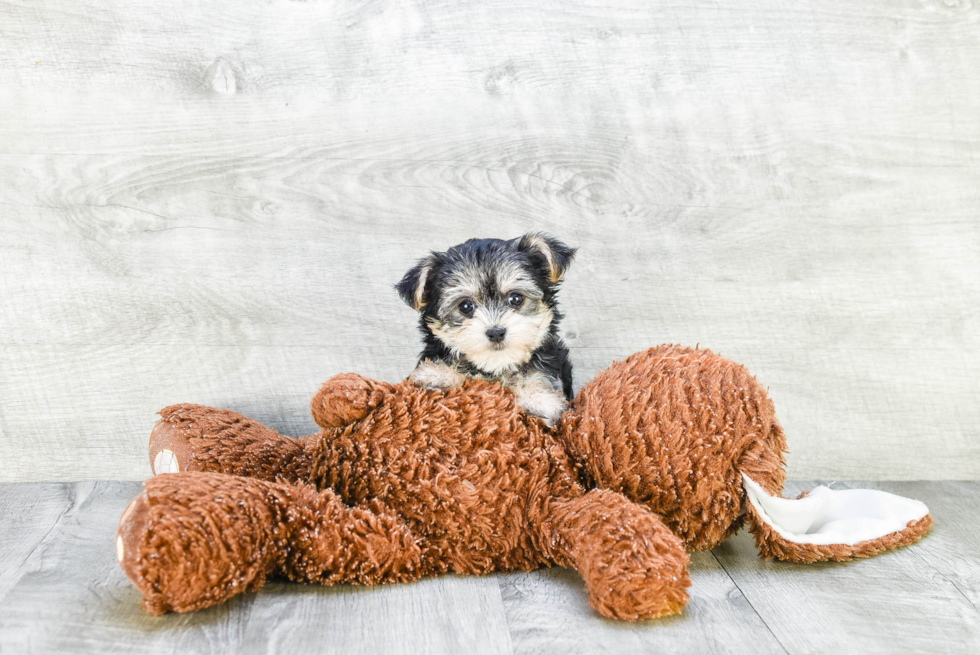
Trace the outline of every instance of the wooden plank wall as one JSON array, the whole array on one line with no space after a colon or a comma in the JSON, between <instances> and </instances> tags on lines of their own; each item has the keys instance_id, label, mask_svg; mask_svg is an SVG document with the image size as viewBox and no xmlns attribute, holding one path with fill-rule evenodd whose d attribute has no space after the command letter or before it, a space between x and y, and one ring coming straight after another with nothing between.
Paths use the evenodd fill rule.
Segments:
<instances>
[{"instance_id":1,"label":"wooden plank wall","mask_svg":"<svg viewBox=\"0 0 980 655\"><path fill-rule=\"evenodd\" d=\"M419 255L477 236L513 236L544 229L581 248L562 295L579 384L616 358L660 342L700 343L744 363L770 388L791 443L791 477L864 479L977 478L980 468L980 6L967 0L827 0L673 3L586 1L384 2L46 1L3 0L0 11L0 481L146 477L146 441L157 408L182 400L231 407L293 434L314 430L306 406L319 382L344 369L394 381L411 370L418 347L413 316L390 287Z\"/></svg>"}]
</instances>

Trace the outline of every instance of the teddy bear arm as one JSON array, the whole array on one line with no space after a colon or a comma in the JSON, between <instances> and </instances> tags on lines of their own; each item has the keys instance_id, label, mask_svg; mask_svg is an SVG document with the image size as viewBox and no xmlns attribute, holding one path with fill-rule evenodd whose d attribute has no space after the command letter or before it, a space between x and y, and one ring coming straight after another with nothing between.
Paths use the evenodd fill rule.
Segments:
<instances>
[{"instance_id":1,"label":"teddy bear arm","mask_svg":"<svg viewBox=\"0 0 980 655\"><path fill-rule=\"evenodd\" d=\"M687 587L691 584L687 568L690 561L682 543L655 514L618 493L606 490L593 490L578 498L551 501L544 527L545 542L553 544L551 556L557 564L573 566L584 579L590 595L590 604L604 616L626 620L637 620L679 613L688 601Z\"/></svg>"},{"instance_id":2,"label":"teddy bear arm","mask_svg":"<svg viewBox=\"0 0 980 655\"><path fill-rule=\"evenodd\" d=\"M117 558L125 573L144 596L143 607L154 614L194 611L219 603L240 593L261 587L269 575L280 574L298 582L372 584L414 580L421 575L419 547L413 534L395 514L380 505L355 508L347 506L331 490L319 491L310 485L277 483L220 474L191 472L157 476L144 483L145 491L130 504L120 520L116 545Z\"/></svg>"},{"instance_id":3,"label":"teddy bear arm","mask_svg":"<svg viewBox=\"0 0 980 655\"><path fill-rule=\"evenodd\" d=\"M309 479L311 439L307 438L296 439L282 435L272 429L236 412L191 404L169 406L160 411L160 418L151 434L149 448L151 466L154 474L188 471L201 471L231 474L268 480L305 481Z\"/></svg>"},{"instance_id":4,"label":"teddy bear arm","mask_svg":"<svg viewBox=\"0 0 980 655\"><path fill-rule=\"evenodd\" d=\"M378 500L356 507L347 506L333 490L318 491L312 487L300 487L296 494L302 497L303 512L295 513L290 528L293 551L302 555L289 557L281 563L280 571L292 580L330 585L339 584L374 585L418 580L423 575L422 552L419 539L410 529L401 517ZM296 501L291 499L290 504L296 506Z\"/></svg>"},{"instance_id":5,"label":"teddy bear arm","mask_svg":"<svg viewBox=\"0 0 980 655\"><path fill-rule=\"evenodd\" d=\"M315 423L324 428L341 428L362 419L373 409L380 405L386 395L394 389L390 384L369 379L354 373L343 373L334 376L324 383L311 401L311 409Z\"/></svg>"}]
</instances>

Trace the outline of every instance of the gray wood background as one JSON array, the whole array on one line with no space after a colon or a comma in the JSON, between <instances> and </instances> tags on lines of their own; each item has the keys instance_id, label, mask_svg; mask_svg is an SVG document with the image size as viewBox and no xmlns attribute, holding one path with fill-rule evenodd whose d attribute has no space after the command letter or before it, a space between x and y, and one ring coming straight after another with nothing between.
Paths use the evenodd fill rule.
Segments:
<instances>
[{"instance_id":1,"label":"gray wood background","mask_svg":"<svg viewBox=\"0 0 980 655\"><path fill-rule=\"evenodd\" d=\"M293 434L313 431L306 404L322 379L346 369L394 381L411 371L418 348L414 317L390 288L417 257L474 236L513 237L529 229L545 230L582 249L564 288L565 329L581 383L616 358L661 342L699 343L746 364L770 388L791 444L789 474L796 478L903 479L980 478L980 5L969 0L822 0L686 3L487 0L483 2L288 2L5 0L0 12L0 480L136 479L147 476L146 440L159 407L182 400L231 407Z\"/></svg>"}]
</instances>

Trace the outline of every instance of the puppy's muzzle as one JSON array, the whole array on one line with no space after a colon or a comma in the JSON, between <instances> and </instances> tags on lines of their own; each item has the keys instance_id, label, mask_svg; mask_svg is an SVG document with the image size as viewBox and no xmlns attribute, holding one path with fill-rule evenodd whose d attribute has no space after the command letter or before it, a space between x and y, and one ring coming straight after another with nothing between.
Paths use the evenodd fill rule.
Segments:
<instances>
[{"instance_id":1,"label":"puppy's muzzle","mask_svg":"<svg viewBox=\"0 0 980 655\"><path fill-rule=\"evenodd\" d=\"M504 340L506 333L506 328L499 326L493 326L486 331L486 335L491 343L498 344Z\"/></svg>"}]
</instances>

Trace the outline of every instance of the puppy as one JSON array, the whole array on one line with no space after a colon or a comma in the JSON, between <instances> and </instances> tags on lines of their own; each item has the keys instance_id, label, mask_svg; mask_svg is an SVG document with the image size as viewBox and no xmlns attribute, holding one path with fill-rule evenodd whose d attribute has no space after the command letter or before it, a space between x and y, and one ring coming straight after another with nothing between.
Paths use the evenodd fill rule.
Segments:
<instances>
[{"instance_id":1,"label":"puppy","mask_svg":"<svg viewBox=\"0 0 980 655\"><path fill-rule=\"evenodd\" d=\"M420 313L420 329L424 338L424 349L410 379L419 386L441 390L461 385L465 376L499 381L514 392L521 408L552 426L565 410L572 393L572 368L567 349L556 332L562 314L557 310L556 289L577 251L543 234L531 233L512 240L472 239L443 252L433 252L410 270L395 287L403 300Z\"/></svg>"}]
</instances>

